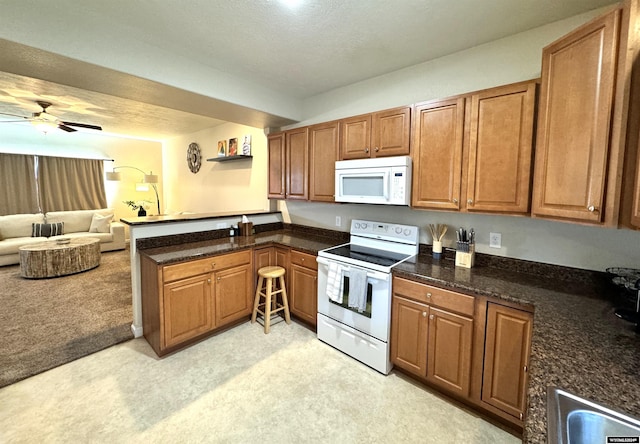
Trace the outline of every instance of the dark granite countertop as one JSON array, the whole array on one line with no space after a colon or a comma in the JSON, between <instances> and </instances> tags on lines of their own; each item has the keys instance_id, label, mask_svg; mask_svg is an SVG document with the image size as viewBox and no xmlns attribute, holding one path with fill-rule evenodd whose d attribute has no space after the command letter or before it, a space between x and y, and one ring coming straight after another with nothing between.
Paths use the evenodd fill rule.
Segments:
<instances>
[{"instance_id":1,"label":"dark granite countertop","mask_svg":"<svg viewBox=\"0 0 640 444\"><path fill-rule=\"evenodd\" d=\"M470 294L489 296L523 305L534 311L534 318L529 375L528 409L525 421L524 443L547 443L546 391L548 386L556 386L610 408L640 418L640 336L634 332L633 325L617 318L614 314L615 305L610 289L602 278L591 272L544 265L540 264L537 271L544 270L545 274L533 274L522 261L514 266L502 260L477 260L474 269L456 268L453 259L434 260L430 255L421 254L415 263L403 263L394 268L394 275L408 278ZM161 265L249 248L278 244L313 254L322 249L346 242L342 239L286 230L277 230L246 237L225 238L138 251Z\"/></svg>"}]
</instances>

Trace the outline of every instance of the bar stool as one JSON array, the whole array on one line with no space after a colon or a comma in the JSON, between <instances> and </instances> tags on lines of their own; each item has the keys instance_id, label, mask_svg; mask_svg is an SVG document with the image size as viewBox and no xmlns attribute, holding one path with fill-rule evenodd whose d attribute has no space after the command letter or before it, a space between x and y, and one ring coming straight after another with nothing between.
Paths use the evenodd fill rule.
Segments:
<instances>
[{"instance_id":1,"label":"bar stool","mask_svg":"<svg viewBox=\"0 0 640 444\"><path fill-rule=\"evenodd\" d=\"M264 333L268 335L270 327L271 315L280 311L284 311L285 319L287 325L291 323L286 289L284 280L285 268L277 266L266 266L258 270L259 279L256 291L253 311L251 319L251 323L255 323L258 312L263 315L264 323ZM279 289L274 290L274 280L279 279ZM277 295L281 293L282 303L277 303ZM261 297L265 298L264 302L261 302Z\"/></svg>"}]
</instances>

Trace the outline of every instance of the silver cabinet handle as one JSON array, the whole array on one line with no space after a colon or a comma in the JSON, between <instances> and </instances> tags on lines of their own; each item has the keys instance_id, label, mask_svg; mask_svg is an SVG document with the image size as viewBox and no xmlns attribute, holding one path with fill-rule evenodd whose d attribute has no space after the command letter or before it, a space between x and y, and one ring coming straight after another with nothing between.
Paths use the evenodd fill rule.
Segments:
<instances>
[{"instance_id":1,"label":"silver cabinet handle","mask_svg":"<svg viewBox=\"0 0 640 444\"><path fill-rule=\"evenodd\" d=\"M211 268L215 268L216 264L217 263L212 263L211 266Z\"/></svg>"},{"instance_id":2,"label":"silver cabinet handle","mask_svg":"<svg viewBox=\"0 0 640 444\"><path fill-rule=\"evenodd\" d=\"M429 317L430 320L433 320L434 319L434 315L432 313Z\"/></svg>"},{"instance_id":3,"label":"silver cabinet handle","mask_svg":"<svg viewBox=\"0 0 640 444\"><path fill-rule=\"evenodd\" d=\"M221 279L221 277L217 277L217 278L218 283Z\"/></svg>"},{"instance_id":4,"label":"silver cabinet handle","mask_svg":"<svg viewBox=\"0 0 640 444\"><path fill-rule=\"evenodd\" d=\"M590 212L594 212L598 211L596 207L592 205L591 205L587 207L588 211Z\"/></svg>"},{"instance_id":5,"label":"silver cabinet handle","mask_svg":"<svg viewBox=\"0 0 640 444\"><path fill-rule=\"evenodd\" d=\"M425 317L427 316L427 313L426 312L422 312L422 316Z\"/></svg>"},{"instance_id":6,"label":"silver cabinet handle","mask_svg":"<svg viewBox=\"0 0 640 444\"><path fill-rule=\"evenodd\" d=\"M428 297L426 298L431 298L432 294L433 293L428 292L426 296Z\"/></svg>"},{"instance_id":7,"label":"silver cabinet handle","mask_svg":"<svg viewBox=\"0 0 640 444\"><path fill-rule=\"evenodd\" d=\"M365 148L365 153L369 153L369 148Z\"/></svg>"},{"instance_id":8,"label":"silver cabinet handle","mask_svg":"<svg viewBox=\"0 0 640 444\"><path fill-rule=\"evenodd\" d=\"M470 205L472 205L473 204L473 200L472 199L468 199L467 203Z\"/></svg>"},{"instance_id":9,"label":"silver cabinet handle","mask_svg":"<svg viewBox=\"0 0 640 444\"><path fill-rule=\"evenodd\" d=\"M377 148L376 146L375 151L378 152L379 150L378 146Z\"/></svg>"},{"instance_id":10,"label":"silver cabinet handle","mask_svg":"<svg viewBox=\"0 0 640 444\"><path fill-rule=\"evenodd\" d=\"M457 204L458 203L458 199L457 198L453 198L452 202L455 204Z\"/></svg>"},{"instance_id":11,"label":"silver cabinet handle","mask_svg":"<svg viewBox=\"0 0 640 444\"><path fill-rule=\"evenodd\" d=\"M209 279L206 281L210 284L211 283L211 279Z\"/></svg>"}]
</instances>

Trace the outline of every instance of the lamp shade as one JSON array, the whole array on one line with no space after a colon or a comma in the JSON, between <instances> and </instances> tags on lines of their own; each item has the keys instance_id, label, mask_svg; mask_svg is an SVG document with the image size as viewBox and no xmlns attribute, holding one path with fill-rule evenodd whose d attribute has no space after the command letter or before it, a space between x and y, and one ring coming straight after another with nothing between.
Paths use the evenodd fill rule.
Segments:
<instances>
[{"instance_id":1,"label":"lamp shade","mask_svg":"<svg viewBox=\"0 0 640 444\"><path fill-rule=\"evenodd\" d=\"M158 183L158 175L149 174L145 174L144 179L144 183Z\"/></svg>"},{"instance_id":2,"label":"lamp shade","mask_svg":"<svg viewBox=\"0 0 640 444\"><path fill-rule=\"evenodd\" d=\"M121 179L121 173L119 172L112 171L110 172L106 172L106 179L109 181L120 181Z\"/></svg>"}]
</instances>

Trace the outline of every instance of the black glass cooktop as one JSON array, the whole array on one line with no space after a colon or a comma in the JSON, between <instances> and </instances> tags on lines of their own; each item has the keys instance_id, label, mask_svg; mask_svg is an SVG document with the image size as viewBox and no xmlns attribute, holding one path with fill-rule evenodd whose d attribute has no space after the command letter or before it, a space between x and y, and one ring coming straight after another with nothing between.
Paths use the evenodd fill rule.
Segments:
<instances>
[{"instance_id":1,"label":"black glass cooktop","mask_svg":"<svg viewBox=\"0 0 640 444\"><path fill-rule=\"evenodd\" d=\"M390 267L403 260L408 259L409 255L401 253L397 253L350 244L346 244L326 250L325 253L331 254L378 265L386 267Z\"/></svg>"}]
</instances>

